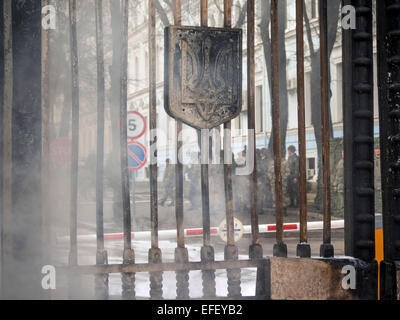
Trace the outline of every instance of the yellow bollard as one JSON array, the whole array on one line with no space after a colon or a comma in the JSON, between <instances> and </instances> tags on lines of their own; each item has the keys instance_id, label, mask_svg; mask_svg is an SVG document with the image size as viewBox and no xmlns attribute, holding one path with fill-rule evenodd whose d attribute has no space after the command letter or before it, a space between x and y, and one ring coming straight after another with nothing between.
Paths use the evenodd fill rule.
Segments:
<instances>
[{"instance_id":1,"label":"yellow bollard","mask_svg":"<svg viewBox=\"0 0 400 320\"><path fill-rule=\"evenodd\" d=\"M376 215L375 222L375 260L377 261L378 265L378 301L380 298L380 266L381 260L382 262L384 258L383 245L383 232L382 215L378 214L380 215Z\"/></svg>"}]
</instances>

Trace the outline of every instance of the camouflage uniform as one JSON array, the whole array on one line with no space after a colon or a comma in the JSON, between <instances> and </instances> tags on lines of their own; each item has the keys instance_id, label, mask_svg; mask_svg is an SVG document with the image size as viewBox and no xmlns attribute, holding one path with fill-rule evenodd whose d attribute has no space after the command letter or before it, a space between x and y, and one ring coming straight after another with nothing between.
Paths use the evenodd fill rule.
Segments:
<instances>
[{"instance_id":1,"label":"camouflage uniform","mask_svg":"<svg viewBox=\"0 0 400 320\"><path fill-rule=\"evenodd\" d=\"M271 192L269 178L268 179L267 155L264 150L260 150L257 154L257 185L258 183L257 190L258 208L259 214L263 214L265 211L265 209L272 206Z\"/></svg>"},{"instance_id":2,"label":"camouflage uniform","mask_svg":"<svg viewBox=\"0 0 400 320\"><path fill-rule=\"evenodd\" d=\"M282 178L283 200L283 205L285 209L290 203L290 199L286 191L287 189L287 184L290 171L289 172L289 167L286 160L282 164ZM268 163L268 177L270 182L271 190L272 202L274 208L275 206L275 177L274 162L275 161L271 160Z\"/></svg>"},{"instance_id":3,"label":"camouflage uniform","mask_svg":"<svg viewBox=\"0 0 400 320\"><path fill-rule=\"evenodd\" d=\"M271 207L275 208L275 178L274 165L274 161L270 159L267 163L267 174L270 184L271 193L272 201L272 205Z\"/></svg>"},{"instance_id":4,"label":"camouflage uniform","mask_svg":"<svg viewBox=\"0 0 400 320\"><path fill-rule=\"evenodd\" d=\"M288 192L289 188L289 183L291 175L291 173L289 163L288 161L283 161L282 164L282 179L283 199L283 204L284 208L287 208L290 204L290 200L291 202L290 196Z\"/></svg>"},{"instance_id":5,"label":"camouflage uniform","mask_svg":"<svg viewBox=\"0 0 400 320\"><path fill-rule=\"evenodd\" d=\"M175 183L174 179L175 177L174 166L170 164L165 168L163 180L163 188L164 194L163 192L163 197L160 201L160 205L164 205L164 203L169 199L173 200L171 205L175 204L174 203L175 197Z\"/></svg>"},{"instance_id":6,"label":"camouflage uniform","mask_svg":"<svg viewBox=\"0 0 400 320\"><path fill-rule=\"evenodd\" d=\"M291 154L287 160L287 164L289 172L287 178L286 184L287 182L287 184L285 189L290 200L290 205L293 206L298 207L299 201L299 157L295 154Z\"/></svg>"},{"instance_id":7,"label":"camouflage uniform","mask_svg":"<svg viewBox=\"0 0 400 320\"><path fill-rule=\"evenodd\" d=\"M382 213L382 197L381 178L380 158L380 157L376 155L375 154L374 167L374 177L375 197L375 204L376 212L381 213Z\"/></svg>"},{"instance_id":8,"label":"camouflage uniform","mask_svg":"<svg viewBox=\"0 0 400 320\"><path fill-rule=\"evenodd\" d=\"M342 157L337 164L336 164L333 176L332 185L333 200L332 203L332 214L333 216L342 217L344 216L344 160Z\"/></svg>"}]
</instances>

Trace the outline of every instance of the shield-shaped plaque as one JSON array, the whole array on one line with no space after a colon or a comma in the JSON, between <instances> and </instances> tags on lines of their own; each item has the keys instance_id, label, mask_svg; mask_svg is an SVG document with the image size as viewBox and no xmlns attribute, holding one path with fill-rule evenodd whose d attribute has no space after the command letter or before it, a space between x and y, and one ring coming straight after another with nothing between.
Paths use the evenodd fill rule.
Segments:
<instances>
[{"instance_id":1,"label":"shield-shaped plaque","mask_svg":"<svg viewBox=\"0 0 400 320\"><path fill-rule=\"evenodd\" d=\"M198 129L211 129L231 120L240 113L242 101L242 31L238 29L171 26L165 29L165 110L172 117Z\"/></svg>"}]
</instances>

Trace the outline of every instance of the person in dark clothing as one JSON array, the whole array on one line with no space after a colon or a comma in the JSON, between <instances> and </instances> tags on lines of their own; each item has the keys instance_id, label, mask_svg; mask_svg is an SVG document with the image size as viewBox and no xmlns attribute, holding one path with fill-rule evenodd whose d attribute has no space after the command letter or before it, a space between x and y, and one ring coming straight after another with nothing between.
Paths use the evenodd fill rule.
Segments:
<instances>
[{"instance_id":1,"label":"person in dark clothing","mask_svg":"<svg viewBox=\"0 0 400 320\"><path fill-rule=\"evenodd\" d=\"M164 192L163 197L160 201L160 205L163 206L168 199L172 199L170 206L174 205L175 196L174 195L175 185L174 180L175 176L173 168L174 167L170 165L170 161L168 158L166 161L166 167L164 172L163 183L163 190Z\"/></svg>"},{"instance_id":2,"label":"person in dark clothing","mask_svg":"<svg viewBox=\"0 0 400 320\"><path fill-rule=\"evenodd\" d=\"M287 193L290 199L290 207L298 207L299 203L299 158L296 153L296 148L293 146L289 146L288 151L289 156L288 159L288 174Z\"/></svg>"}]
</instances>

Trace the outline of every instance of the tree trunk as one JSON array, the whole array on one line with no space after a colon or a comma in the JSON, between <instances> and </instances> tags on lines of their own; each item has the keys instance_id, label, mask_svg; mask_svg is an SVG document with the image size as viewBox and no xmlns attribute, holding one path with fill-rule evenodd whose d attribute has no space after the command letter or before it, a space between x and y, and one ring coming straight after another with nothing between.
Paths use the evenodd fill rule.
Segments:
<instances>
[{"instance_id":1,"label":"tree trunk","mask_svg":"<svg viewBox=\"0 0 400 320\"><path fill-rule=\"evenodd\" d=\"M308 45L310 49L311 68L310 81L312 85L310 86L311 90L311 113L312 119L311 119L314 130L315 139L317 144L318 170L317 193L314 204L317 209L321 209L322 203L322 137L321 114L321 94L320 71L320 52L318 48L315 52L310 22L306 10L304 10L305 18L305 24L308 41ZM333 13L328 16L328 56L330 59L336 39L339 14L340 0L332 0L328 2L328 12ZM330 127L329 130L332 139L333 137L333 130L331 112L329 118ZM329 83L331 83L331 74L329 69ZM331 89L329 92L329 100L332 95Z\"/></svg>"},{"instance_id":2,"label":"tree trunk","mask_svg":"<svg viewBox=\"0 0 400 320\"><path fill-rule=\"evenodd\" d=\"M280 51L279 60L280 71L279 78L279 83L280 93L279 97L280 101L280 111L281 133L281 141L282 157L284 158L286 154L286 140L288 121L288 98L286 64L287 59L286 50L285 26L287 17L286 12L286 1L279 1L279 5L278 9L279 13L279 25L278 38ZM271 63L271 40L269 35L270 33L270 1L262 1L261 14L262 18L260 24L261 34L264 50L264 54L267 70L270 93L272 92L271 83L271 76L272 72ZM269 152L273 155L273 132L271 132L268 148Z\"/></svg>"}]
</instances>

